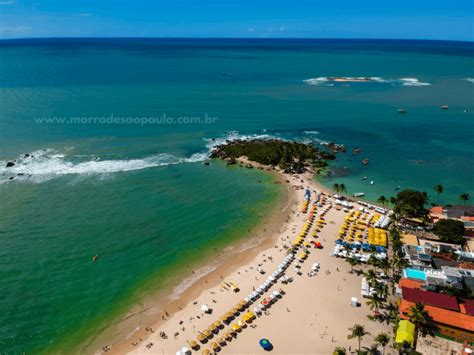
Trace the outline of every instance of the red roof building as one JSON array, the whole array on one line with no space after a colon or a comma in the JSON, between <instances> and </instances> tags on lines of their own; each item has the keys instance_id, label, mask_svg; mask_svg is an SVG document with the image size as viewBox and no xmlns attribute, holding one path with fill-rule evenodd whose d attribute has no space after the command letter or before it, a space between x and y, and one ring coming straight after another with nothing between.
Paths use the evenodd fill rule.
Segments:
<instances>
[{"instance_id":1,"label":"red roof building","mask_svg":"<svg viewBox=\"0 0 474 355\"><path fill-rule=\"evenodd\" d=\"M455 311L459 311L459 305L456 298L451 296L446 295L434 292L426 291L421 290L412 288L402 287L402 291L403 299L414 303L419 302L432 306Z\"/></svg>"}]
</instances>

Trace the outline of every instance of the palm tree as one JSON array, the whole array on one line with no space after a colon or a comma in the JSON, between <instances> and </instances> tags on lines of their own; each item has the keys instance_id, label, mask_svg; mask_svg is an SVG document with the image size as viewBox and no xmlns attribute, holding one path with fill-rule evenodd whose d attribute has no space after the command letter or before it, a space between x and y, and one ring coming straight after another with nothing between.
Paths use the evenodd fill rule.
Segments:
<instances>
[{"instance_id":1,"label":"palm tree","mask_svg":"<svg viewBox=\"0 0 474 355\"><path fill-rule=\"evenodd\" d=\"M382 346L383 348L383 355L385 354L385 346L389 343L390 339L389 335L383 332L379 334L378 334L375 339L376 343Z\"/></svg>"},{"instance_id":2,"label":"palm tree","mask_svg":"<svg viewBox=\"0 0 474 355\"><path fill-rule=\"evenodd\" d=\"M333 186L333 190L337 193L339 193L340 189L340 185L337 183L336 182Z\"/></svg>"},{"instance_id":3,"label":"palm tree","mask_svg":"<svg viewBox=\"0 0 474 355\"><path fill-rule=\"evenodd\" d=\"M348 335L348 339L352 339L357 338L358 340L358 351L360 354L360 351L361 341L364 336L370 334L368 331L367 333L364 326L359 324L355 324L352 328L349 328L350 332L352 332Z\"/></svg>"},{"instance_id":4,"label":"palm tree","mask_svg":"<svg viewBox=\"0 0 474 355\"><path fill-rule=\"evenodd\" d=\"M341 184L339 185L340 193L345 193L347 192L347 188L346 188L345 184Z\"/></svg>"},{"instance_id":5,"label":"palm tree","mask_svg":"<svg viewBox=\"0 0 474 355\"><path fill-rule=\"evenodd\" d=\"M428 312L426 311L424 307L425 307L423 303L419 302L418 301L415 305L410 307L408 311L408 315L410 322L412 322L415 326L415 344L418 334L418 332L422 331L423 332L427 329L426 325L429 318L430 317Z\"/></svg>"},{"instance_id":6,"label":"palm tree","mask_svg":"<svg viewBox=\"0 0 474 355\"><path fill-rule=\"evenodd\" d=\"M347 352L345 348L343 347L336 347L333 352L333 355L346 355Z\"/></svg>"},{"instance_id":7,"label":"palm tree","mask_svg":"<svg viewBox=\"0 0 474 355\"><path fill-rule=\"evenodd\" d=\"M464 201L464 205L466 205L468 200L470 199L470 197L468 193L464 193L460 195L459 198L460 200Z\"/></svg>"},{"instance_id":8,"label":"palm tree","mask_svg":"<svg viewBox=\"0 0 474 355\"><path fill-rule=\"evenodd\" d=\"M351 267L351 271L349 272L353 273L353 267L361 263L360 262L358 259L357 259L353 257L350 257L345 259L349 264Z\"/></svg>"},{"instance_id":9,"label":"palm tree","mask_svg":"<svg viewBox=\"0 0 474 355\"><path fill-rule=\"evenodd\" d=\"M380 264L379 260L372 255L371 255L367 261L367 264L372 266L374 271L375 271Z\"/></svg>"},{"instance_id":10,"label":"palm tree","mask_svg":"<svg viewBox=\"0 0 474 355\"><path fill-rule=\"evenodd\" d=\"M436 193L437 193L437 198L439 204L439 198L440 194L444 192L444 187L440 184L438 184L433 187L433 188Z\"/></svg>"},{"instance_id":11,"label":"palm tree","mask_svg":"<svg viewBox=\"0 0 474 355\"><path fill-rule=\"evenodd\" d=\"M382 204L384 209L385 209L385 206L386 204L389 200L383 195L381 196L377 199L377 202Z\"/></svg>"},{"instance_id":12,"label":"palm tree","mask_svg":"<svg viewBox=\"0 0 474 355\"><path fill-rule=\"evenodd\" d=\"M368 301L366 301L367 306L371 309L369 310L374 310L378 311L382 304L382 303L378 297L369 297Z\"/></svg>"},{"instance_id":13,"label":"palm tree","mask_svg":"<svg viewBox=\"0 0 474 355\"><path fill-rule=\"evenodd\" d=\"M375 271L371 269L370 269L364 275L369 285L370 286L374 285L377 280L377 275Z\"/></svg>"}]
</instances>

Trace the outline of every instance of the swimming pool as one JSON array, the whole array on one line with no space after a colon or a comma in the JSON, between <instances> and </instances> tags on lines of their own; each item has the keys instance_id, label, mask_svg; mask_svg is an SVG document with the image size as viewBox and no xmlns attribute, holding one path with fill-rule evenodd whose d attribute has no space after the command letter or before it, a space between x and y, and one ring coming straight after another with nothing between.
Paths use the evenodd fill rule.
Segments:
<instances>
[{"instance_id":1,"label":"swimming pool","mask_svg":"<svg viewBox=\"0 0 474 355\"><path fill-rule=\"evenodd\" d=\"M427 279L426 273L423 271L418 270L410 268L406 268L403 273L405 278L408 278L418 280L426 281Z\"/></svg>"}]
</instances>

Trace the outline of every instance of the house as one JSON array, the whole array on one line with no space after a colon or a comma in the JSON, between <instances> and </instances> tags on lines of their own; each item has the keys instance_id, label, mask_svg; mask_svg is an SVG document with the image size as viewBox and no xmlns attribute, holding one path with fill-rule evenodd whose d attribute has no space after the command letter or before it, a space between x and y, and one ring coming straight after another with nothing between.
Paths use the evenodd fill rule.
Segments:
<instances>
[{"instance_id":1,"label":"house","mask_svg":"<svg viewBox=\"0 0 474 355\"><path fill-rule=\"evenodd\" d=\"M410 308L418 302L423 303L429 315L430 319L428 323L436 327L435 334L450 338L456 341L462 342L466 341L470 343L474 342L474 301L466 300L461 303L454 297L434 292L426 291L416 288L411 287L410 283L404 281L404 286L401 287L402 291L402 299L399 308L399 315L401 319L409 320Z\"/></svg>"}]
</instances>

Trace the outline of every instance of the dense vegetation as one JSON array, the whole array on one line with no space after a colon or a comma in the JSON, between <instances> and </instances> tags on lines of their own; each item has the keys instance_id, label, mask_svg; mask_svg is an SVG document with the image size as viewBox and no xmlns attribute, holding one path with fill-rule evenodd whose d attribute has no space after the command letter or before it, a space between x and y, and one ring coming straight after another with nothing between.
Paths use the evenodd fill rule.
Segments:
<instances>
[{"instance_id":1,"label":"dense vegetation","mask_svg":"<svg viewBox=\"0 0 474 355\"><path fill-rule=\"evenodd\" d=\"M265 165L272 166L278 166L286 172L297 173L305 172L308 165L317 168L326 166L326 161L335 159L334 153L321 150L310 144L306 144L298 142L293 142L278 140L256 140L244 141L240 140L238 141L232 141L218 147L212 152L211 157L224 159L230 162L235 162L235 159L246 156L249 160Z\"/></svg>"},{"instance_id":2,"label":"dense vegetation","mask_svg":"<svg viewBox=\"0 0 474 355\"><path fill-rule=\"evenodd\" d=\"M421 192L414 190L410 189L406 189L399 192L395 198L391 199L394 206L394 212L402 217L407 218L417 218L426 219L428 215L428 210L424 207L428 201L428 196L425 192Z\"/></svg>"},{"instance_id":3,"label":"dense vegetation","mask_svg":"<svg viewBox=\"0 0 474 355\"><path fill-rule=\"evenodd\" d=\"M463 237L465 232L465 228L463 222L458 220L450 219L441 219L434 225L433 232L441 238L439 239L443 242L463 245L465 241Z\"/></svg>"}]
</instances>

